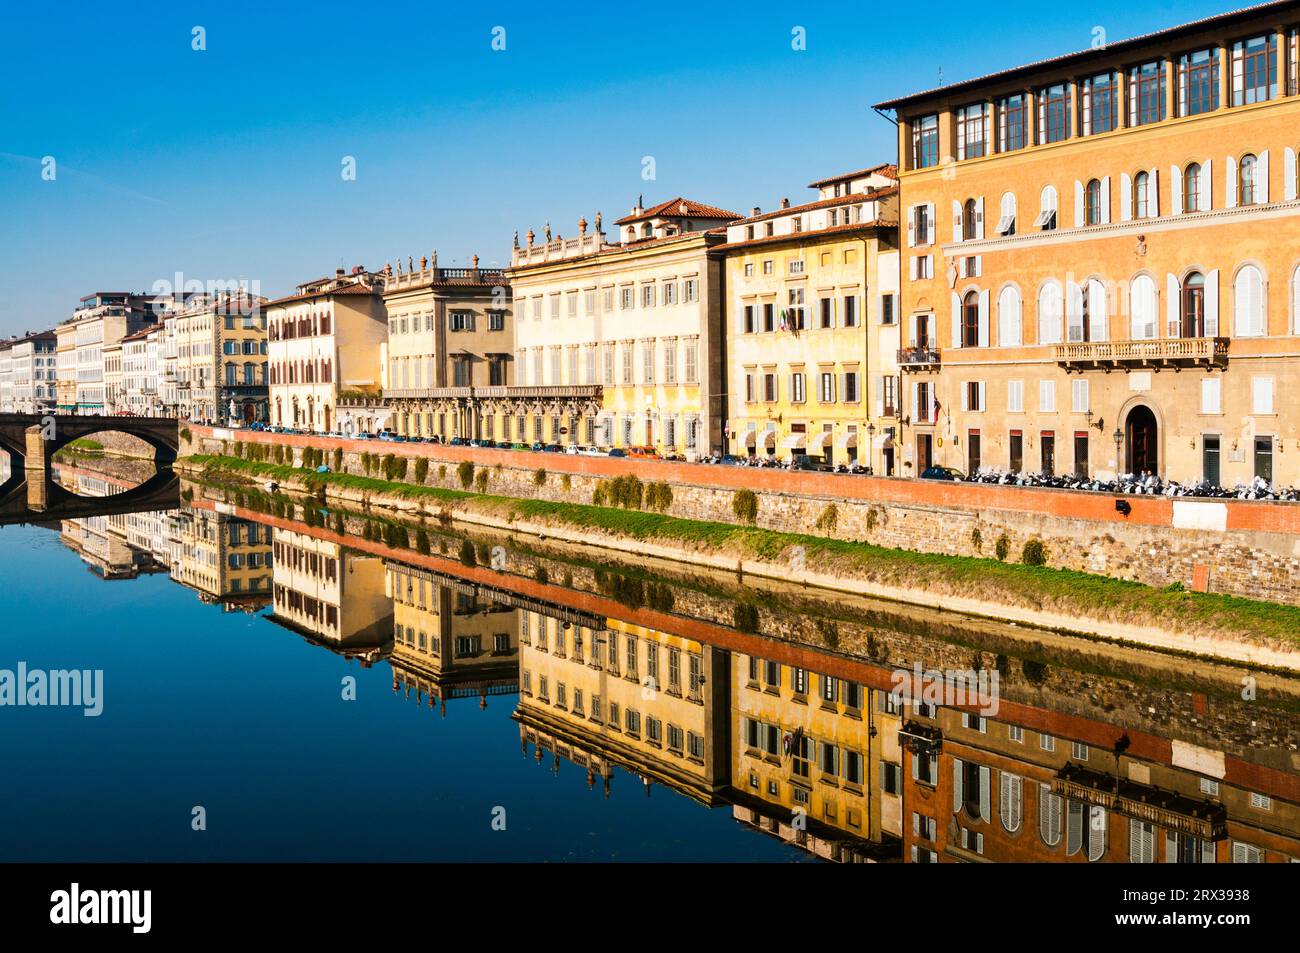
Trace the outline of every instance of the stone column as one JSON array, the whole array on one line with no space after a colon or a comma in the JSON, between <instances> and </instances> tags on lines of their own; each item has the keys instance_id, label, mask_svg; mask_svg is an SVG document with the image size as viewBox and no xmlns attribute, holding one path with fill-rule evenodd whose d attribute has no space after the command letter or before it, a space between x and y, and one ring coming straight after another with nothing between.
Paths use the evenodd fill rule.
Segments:
<instances>
[{"instance_id":1,"label":"stone column","mask_svg":"<svg viewBox=\"0 0 1300 953\"><path fill-rule=\"evenodd\" d=\"M25 429L25 447L24 468L27 473L27 477L29 484L34 479L42 481L46 478L49 461L46 454L47 442L43 436L43 428L37 424Z\"/></svg>"}]
</instances>

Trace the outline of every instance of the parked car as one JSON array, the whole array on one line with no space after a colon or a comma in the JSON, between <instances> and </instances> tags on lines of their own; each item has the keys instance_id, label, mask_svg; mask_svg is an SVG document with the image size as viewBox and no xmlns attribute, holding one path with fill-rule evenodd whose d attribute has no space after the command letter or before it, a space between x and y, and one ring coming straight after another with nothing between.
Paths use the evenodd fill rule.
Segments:
<instances>
[{"instance_id":1,"label":"parked car","mask_svg":"<svg viewBox=\"0 0 1300 953\"><path fill-rule=\"evenodd\" d=\"M525 443L517 442L509 446L512 450L522 451L531 449L529 445Z\"/></svg>"},{"instance_id":2,"label":"parked car","mask_svg":"<svg viewBox=\"0 0 1300 953\"><path fill-rule=\"evenodd\" d=\"M464 446L468 444L465 438L458 436L453 436L446 442L451 446Z\"/></svg>"},{"instance_id":3,"label":"parked car","mask_svg":"<svg viewBox=\"0 0 1300 953\"><path fill-rule=\"evenodd\" d=\"M635 446L627 448L627 456L635 458L656 459L660 456L653 446Z\"/></svg>"},{"instance_id":4,"label":"parked car","mask_svg":"<svg viewBox=\"0 0 1300 953\"><path fill-rule=\"evenodd\" d=\"M544 452L553 453L564 453L564 447L557 443L551 443L553 444L548 444L543 447Z\"/></svg>"},{"instance_id":5,"label":"parked car","mask_svg":"<svg viewBox=\"0 0 1300 953\"><path fill-rule=\"evenodd\" d=\"M578 455L589 456L605 456L607 455L606 451L594 446L585 446L579 448Z\"/></svg>"},{"instance_id":6,"label":"parked car","mask_svg":"<svg viewBox=\"0 0 1300 953\"><path fill-rule=\"evenodd\" d=\"M627 457L627 453L621 448L615 448L617 447L608 449L607 456L621 458Z\"/></svg>"},{"instance_id":7,"label":"parked car","mask_svg":"<svg viewBox=\"0 0 1300 953\"><path fill-rule=\"evenodd\" d=\"M962 481L966 478L962 472L952 467L938 466L932 466L925 469L921 475L921 479L941 480L950 481Z\"/></svg>"}]
</instances>

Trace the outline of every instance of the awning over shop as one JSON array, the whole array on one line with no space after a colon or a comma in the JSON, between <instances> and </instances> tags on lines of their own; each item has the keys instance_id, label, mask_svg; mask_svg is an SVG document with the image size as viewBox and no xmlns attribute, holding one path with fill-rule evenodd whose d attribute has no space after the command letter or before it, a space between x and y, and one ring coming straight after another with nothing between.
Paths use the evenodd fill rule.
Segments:
<instances>
[{"instance_id":1,"label":"awning over shop","mask_svg":"<svg viewBox=\"0 0 1300 953\"><path fill-rule=\"evenodd\" d=\"M852 431L840 436L835 442L834 446L838 449L856 449L858 442L858 436L856 431Z\"/></svg>"},{"instance_id":2,"label":"awning over shop","mask_svg":"<svg viewBox=\"0 0 1300 953\"><path fill-rule=\"evenodd\" d=\"M816 434L809 440L808 445L809 449L820 449L831 445L833 435L833 431L825 431Z\"/></svg>"},{"instance_id":3,"label":"awning over shop","mask_svg":"<svg viewBox=\"0 0 1300 953\"><path fill-rule=\"evenodd\" d=\"M781 445L783 449L800 450L804 450L806 443L806 434L800 433L797 433L788 435Z\"/></svg>"},{"instance_id":4,"label":"awning over shop","mask_svg":"<svg viewBox=\"0 0 1300 953\"><path fill-rule=\"evenodd\" d=\"M876 449L888 449L894 447L894 441L892 436L888 434L882 434L875 437L874 445Z\"/></svg>"},{"instance_id":5,"label":"awning over shop","mask_svg":"<svg viewBox=\"0 0 1300 953\"><path fill-rule=\"evenodd\" d=\"M757 431L752 429L744 432L741 439L741 445L745 447L756 447Z\"/></svg>"}]
</instances>

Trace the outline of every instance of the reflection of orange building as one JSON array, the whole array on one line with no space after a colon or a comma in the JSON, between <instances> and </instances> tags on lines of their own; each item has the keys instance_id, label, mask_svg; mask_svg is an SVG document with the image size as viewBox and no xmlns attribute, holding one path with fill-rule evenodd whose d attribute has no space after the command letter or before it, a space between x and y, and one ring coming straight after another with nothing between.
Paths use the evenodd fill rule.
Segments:
<instances>
[{"instance_id":1,"label":"reflection of orange building","mask_svg":"<svg viewBox=\"0 0 1300 953\"><path fill-rule=\"evenodd\" d=\"M517 612L512 607L479 594L474 584L390 560L386 565L386 588L393 605L394 643L389 663L393 671L393 688L432 706L439 700L444 714L447 698L478 697L485 709L488 696L517 693L519 657Z\"/></svg>"},{"instance_id":2,"label":"reflection of orange building","mask_svg":"<svg viewBox=\"0 0 1300 953\"><path fill-rule=\"evenodd\" d=\"M1281 862L1300 858L1300 808L1273 788L1294 789L1290 778L1194 745L1143 736L1130 737L1119 728L1058 713L1051 714L1051 732L947 708L928 710L907 705L908 719L901 735L906 749L903 798L905 859L912 862ZM1041 724L1044 712L1029 710Z\"/></svg>"},{"instance_id":3,"label":"reflection of orange building","mask_svg":"<svg viewBox=\"0 0 1300 953\"><path fill-rule=\"evenodd\" d=\"M888 704L888 694L852 681L754 655L735 655L731 673L732 777L737 819L795 843L826 859L853 861L898 859L901 807L897 777L899 720Z\"/></svg>"}]
</instances>

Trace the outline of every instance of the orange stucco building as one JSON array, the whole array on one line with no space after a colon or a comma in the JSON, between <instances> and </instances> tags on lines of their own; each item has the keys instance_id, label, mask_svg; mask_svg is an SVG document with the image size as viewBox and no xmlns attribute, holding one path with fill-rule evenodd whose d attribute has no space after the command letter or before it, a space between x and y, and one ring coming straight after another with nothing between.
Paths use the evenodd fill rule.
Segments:
<instances>
[{"instance_id":1,"label":"orange stucco building","mask_svg":"<svg viewBox=\"0 0 1300 953\"><path fill-rule=\"evenodd\" d=\"M1270 3L883 103L898 116L901 225L903 475L917 475L930 463L960 468L1109 475L1145 471L1183 482L1205 479L1228 487L1260 477L1284 486L1300 479L1300 255L1300 203L1297 199L1297 156L1300 141L1300 3Z\"/></svg>"}]
</instances>

